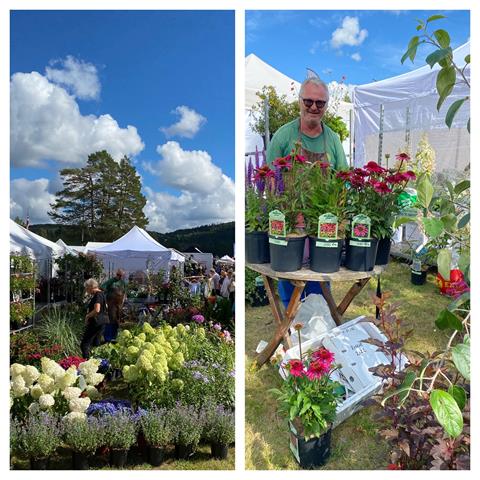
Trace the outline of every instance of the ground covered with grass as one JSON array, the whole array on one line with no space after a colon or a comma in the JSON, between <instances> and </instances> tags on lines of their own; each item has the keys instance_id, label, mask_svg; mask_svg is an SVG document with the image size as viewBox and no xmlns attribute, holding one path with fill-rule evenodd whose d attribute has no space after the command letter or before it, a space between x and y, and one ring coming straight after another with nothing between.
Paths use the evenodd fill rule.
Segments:
<instances>
[{"instance_id":1,"label":"ground covered with grass","mask_svg":"<svg viewBox=\"0 0 480 480\"><path fill-rule=\"evenodd\" d=\"M276 399L267 390L281 386L281 378L278 373L278 369L272 365L266 365L257 371L254 366L255 348L260 340L268 340L274 331L274 321L269 307L252 308L247 306L246 311L246 448L246 469L298 469L299 467L289 449L289 436L287 422L284 416L278 412ZM382 276L382 291L391 293L391 301L399 303L398 315L404 322L406 329L413 329L413 335L409 340L407 348L424 352L432 352L445 346L447 339L447 334L436 329L434 323L438 313L450 303L449 299L441 296L434 280L434 275L429 274L425 286L413 286L410 281L410 269L408 265L395 261L390 263L387 270ZM389 463L388 446L377 434L378 428L374 419L374 407L368 407L359 411L336 428L332 436L332 456L323 469L328 470L362 470L385 469ZM376 289L376 281L372 280L356 298L345 314L344 320L348 321L361 315L373 316L376 311L371 299ZM337 302L342 299L351 285L349 282L334 284L333 293Z\"/></svg>"}]
</instances>

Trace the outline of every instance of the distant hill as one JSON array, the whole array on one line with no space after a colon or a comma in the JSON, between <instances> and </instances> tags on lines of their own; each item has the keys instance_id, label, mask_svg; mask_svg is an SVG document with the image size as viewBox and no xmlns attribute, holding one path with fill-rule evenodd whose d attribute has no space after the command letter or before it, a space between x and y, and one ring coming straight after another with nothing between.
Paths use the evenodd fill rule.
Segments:
<instances>
[{"instance_id":1,"label":"distant hill","mask_svg":"<svg viewBox=\"0 0 480 480\"><path fill-rule=\"evenodd\" d=\"M235 240L235 222L229 222L227 223L201 226L188 229L182 229L167 233L160 233L147 230L150 235L164 246L182 251L194 251L195 247L204 252L212 253L219 256L227 255L234 256L233 247ZM84 245L89 241L112 241L116 238L92 238L85 230L83 233L83 239L80 227L71 225L49 224L37 224L29 226L31 231L43 237L55 242L60 238L68 245Z\"/></svg>"}]
</instances>

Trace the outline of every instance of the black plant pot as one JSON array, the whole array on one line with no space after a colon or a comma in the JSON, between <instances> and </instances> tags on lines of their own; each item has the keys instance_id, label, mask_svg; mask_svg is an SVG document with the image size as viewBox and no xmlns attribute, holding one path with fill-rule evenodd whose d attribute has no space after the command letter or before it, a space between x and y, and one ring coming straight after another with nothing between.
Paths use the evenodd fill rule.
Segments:
<instances>
[{"instance_id":1,"label":"black plant pot","mask_svg":"<svg viewBox=\"0 0 480 480\"><path fill-rule=\"evenodd\" d=\"M47 456L46 458L42 458L36 459L30 458L30 469L33 470L44 470L48 469L48 465L49 459Z\"/></svg>"},{"instance_id":2,"label":"black plant pot","mask_svg":"<svg viewBox=\"0 0 480 480\"><path fill-rule=\"evenodd\" d=\"M223 459L221 460L227 459L228 455L228 446L227 444L217 443L211 443L211 454L213 458L218 459Z\"/></svg>"},{"instance_id":3,"label":"black plant pot","mask_svg":"<svg viewBox=\"0 0 480 480\"><path fill-rule=\"evenodd\" d=\"M264 286L261 285L256 287L255 291L256 293L251 304L252 307L259 307L267 305L269 303L267 294Z\"/></svg>"},{"instance_id":4,"label":"black plant pot","mask_svg":"<svg viewBox=\"0 0 480 480\"><path fill-rule=\"evenodd\" d=\"M246 262L248 263L257 264L270 263L270 254L268 238L268 232L251 232L245 234L245 248Z\"/></svg>"},{"instance_id":5,"label":"black plant pot","mask_svg":"<svg viewBox=\"0 0 480 480\"><path fill-rule=\"evenodd\" d=\"M338 271L340 267L341 256L344 240L318 239L317 237L309 236L310 248L310 270L321 273L330 273Z\"/></svg>"},{"instance_id":6,"label":"black plant pot","mask_svg":"<svg viewBox=\"0 0 480 480\"><path fill-rule=\"evenodd\" d=\"M186 460L190 458L194 453L194 446L192 445L182 445L176 444L175 447L175 455L176 459L184 459Z\"/></svg>"},{"instance_id":7,"label":"black plant pot","mask_svg":"<svg viewBox=\"0 0 480 480\"><path fill-rule=\"evenodd\" d=\"M126 449L111 449L110 454L110 465L117 468L124 468L127 462L128 454L128 450Z\"/></svg>"},{"instance_id":8,"label":"black plant pot","mask_svg":"<svg viewBox=\"0 0 480 480\"><path fill-rule=\"evenodd\" d=\"M378 240L378 247L376 256L375 265L387 265L389 262L391 246L391 238L383 238Z\"/></svg>"},{"instance_id":9,"label":"black plant pot","mask_svg":"<svg viewBox=\"0 0 480 480\"><path fill-rule=\"evenodd\" d=\"M292 424L290 424L290 448L295 458L302 468L307 469L312 469L325 465L331 454L331 435L332 431L331 426L322 436L308 440L298 433Z\"/></svg>"},{"instance_id":10,"label":"black plant pot","mask_svg":"<svg viewBox=\"0 0 480 480\"><path fill-rule=\"evenodd\" d=\"M355 271L371 271L374 267L378 244L378 239L372 239L360 240L347 239L346 260L346 268Z\"/></svg>"},{"instance_id":11,"label":"black plant pot","mask_svg":"<svg viewBox=\"0 0 480 480\"><path fill-rule=\"evenodd\" d=\"M165 452L164 448L160 447L149 446L148 451L148 462L153 466L160 466L163 462L165 454Z\"/></svg>"},{"instance_id":12,"label":"black plant pot","mask_svg":"<svg viewBox=\"0 0 480 480\"><path fill-rule=\"evenodd\" d=\"M88 470L89 468L89 459L87 455L83 453L74 451L72 453L72 468L75 470Z\"/></svg>"},{"instance_id":13,"label":"black plant pot","mask_svg":"<svg viewBox=\"0 0 480 480\"><path fill-rule=\"evenodd\" d=\"M420 272L413 270L411 270L411 283L415 285L424 285L426 281L427 271L420 271Z\"/></svg>"},{"instance_id":14,"label":"black plant pot","mask_svg":"<svg viewBox=\"0 0 480 480\"><path fill-rule=\"evenodd\" d=\"M305 237L275 237L269 236L270 248L270 256L271 268L275 271L284 272L295 271L301 269L305 242ZM277 241L286 242L286 245L280 245L276 243L271 243Z\"/></svg>"}]
</instances>

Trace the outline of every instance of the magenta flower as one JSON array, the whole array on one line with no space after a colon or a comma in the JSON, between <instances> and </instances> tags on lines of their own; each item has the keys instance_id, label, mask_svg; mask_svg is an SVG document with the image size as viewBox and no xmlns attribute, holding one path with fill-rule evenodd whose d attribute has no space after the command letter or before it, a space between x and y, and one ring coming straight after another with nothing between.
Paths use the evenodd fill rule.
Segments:
<instances>
[{"instance_id":1,"label":"magenta flower","mask_svg":"<svg viewBox=\"0 0 480 480\"><path fill-rule=\"evenodd\" d=\"M302 361L297 359L293 359L288 362L287 367L287 368L292 376L297 377L302 377L304 374L304 365Z\"/></svg>"},{"instance_id":2,"label":"magenta flower","mask_svg":"<svg viewBox=\"0 0 480 480\"><path fill-rule=\"evenodd\" d=\"M274 175L274 171L267 165L263 165L263 166L255 170L256 172L254 177L255 181L261 180L265 180L266 178L273 177Z\"/></svg>"},{"instance_id":3,"label":"magenta flower","mask_svg":"<svg viewBox=\"0 0 480 480\"><path fill-rule=\"evenodd\" d=\"M360 177L366 177L370 175L371 174L367 171L363 169L359 168L355 168L353 171L354 175L358 175Z\"/></svg>"},{"instance_id":4,"label":"magenta flower","mask_svg":"<svg viewBox=\"0 0 480 480\"><path fill-rule=\"evenodd\" d=\"M309 380L313 380L318 379L329 372L330 366L326 361L322 360L316 360L311 362L307 370L306 375L309 379Z\"/></svg>"},{"instance_id":5,"label":"magenta flower","mask_svg":"<svg viewBox=\"0 0 480 480\"><path fill-rule=\"evenodd\" d=\"M193 316L192 315L192 320L199 324L200 324L204 323L205 319L203 315L198 314Z\"/></svg>"},{"instance_id":6,"label":"magenta flower","mask_svg":"<svg viewBox=\"0 0 480 480\"><path fill-rule=\"evenodd\" d=\"M386 169L385 169L376 163L376 162L371 161L367 163L364 168L370 172L372 173L376 173L380 174L386 172Z\"/></svg>"},{"instance_id":7,"label":"magenta flower","mask_svg":"<svg viewBox=\"0 0 480 480\"><path fill-rule=\"evenodd\" d=\"M300 155L295 155L295 161L299 163L305 164L307 160L306 159L304 156Z\"/></svg>"},{"instance_id":8,"label":"magenta flower","mask_svg":"<svg viewBox=\"0 0 480 480\"><path fill-rule=\"evenodd\" d=\"M217 323L213 325L213 329L218 330L216 331L221 331L222 329L222 328L221 324Z\"/></svg>"},{"instance_id":9,"label":"magenta flower","mask_svg":"<svg viewBox=\"0 0 480 480\"><path fill-rule=\"evenodd\" d=\"M374 190L381 195L382 195L393 192L392 191L392 189L384 182L375 182L375 184L373 186Z\"/></svg>"},{"instance_id":10,"label":"magenta flower","mask_svg":"<svg viewBox=\"0 0 480 480\"><path fill-rule=\"evenodd\" d=\"M280 157L276 159L273 161L273 165L279 169L284 169L289 170L293 167L290 161L290 156L286 156L288 157Z\"/></svg>"},{"instance_id":11,"label":"magenta flower","mask_svg":"<svg viewBox=\"0 0 480 480\"><path fill-rule=\"evenodd\" d=\"M320 360L326 362L329 366L333 363L334 359L334 354L328 350L324 348L320 348L320 349L312 353L312 359L315 361Z\"/></svg>"},{"instance_id":12,"label":"magenta flower","mask_svg":"<svg viewBox=\"0 0 480 480\"><path fill-rule=\"evenodd\" d=\"M367 237L368 233L368 228L366 225L362 224L357 224L354 228L354 234L355 236L360 238Z\"/></svg>"},{"instance_id":13,"label":"magenta flower","mask_svg":"<svg viewBox=\"0 0 480 480\"><path fill-rule=\"evenodd\" d=\"M403 162L405 161L409 161L411 157L406 153L402 152L404 153L401 153L397 154L395 158L399 161Z\"/></svg>"}]
</instances>

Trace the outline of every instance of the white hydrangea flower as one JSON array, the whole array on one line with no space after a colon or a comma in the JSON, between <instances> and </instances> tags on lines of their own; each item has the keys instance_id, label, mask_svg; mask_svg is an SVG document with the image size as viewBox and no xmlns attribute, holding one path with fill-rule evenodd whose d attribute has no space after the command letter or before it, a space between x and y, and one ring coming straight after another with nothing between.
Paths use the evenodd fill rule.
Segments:
<instances>
[{"instance_id":1,"label":"white hydrangea flower","mask_svg":"<svg viewBox=\"0 0 480 480\"><path fill-rule=\"evenodd\" d=\"M39 412L40 410L40 406L38 402L33 402L29 405L28 409L31 414L35 414Z\"/></svg>"},{"instance_id":2,"label":"white hydrangea flower","mask_svg":"<svg viewBox=\"0 0 480 480\"><path fill-rule=\"evenodd\" d=\"M81 374L85 376L86 377L90 376L97 372L99 365L100 367L101 360L99 359L92 358L85 362L80 363L78 368Z\"/></svg>"},{"instance_id":3,"label":"white hydrangea flower","mask_svg":"<svg viewBox=\"0 0 480 480\"><path fill-rule=\"evenodd\" d=\"M45 373L42 373L37 380L37 382L45 393L50 393L54 390L54 386L55 382L54 379Z\"/></svg>"},{"instance_id":4,"label":"white hydrangea flower","mask_svg":"<svg viewBox=\"0 0 480 480\"><path fill-rule=\"evenodd\" d=\"M26 384L26 386L30 386L37 380L40 375L39 371L38 370L35 366L29 365L27 366L26 366L21 375L24 379Z\"/></svg>"},{"instance_id":5,"label":"white hydrangea flower","mask_svg":"<svg viewBox=\"0 0 480 480\"><path fill-rule=\"evenodd\" d=\"M76 411L73 411L69 413L63 418L67 421L78 420L86 420L87 416L85 413L80 412Z\"/></svg>"},{"instance_id":6,"label":"white hydrangea flower","mask_svg":"<svg viewBox=\"0 0 480 480\"><path fill-rule=\"evenodd\" d=\"M82 392L82 390L81 389L77 387L73 387L69 386L64 389L62 393L65 399L70 400L77 398L79 398Z\"/></svg>"},{"instance_id":7,"label":"white hydrangea flower","mask_svg":"<svg viewBox=\"0 0 480 480\"><path fill-rule=\"evenodd\" d=\"M94 374L87 375L85 378L86 382L90 385L96 386L97 385L103 381L104 377L104 375L99 373L92 373Z\"/></svg>"},{"instance_id":8,"label":"white hydrangea flower","mask_svg":"<svg viewBox=\"0 0 480 480\"><path fill-rule=\"evenodd\" d=\"M36 384L30 388L30 395L36 400L38 400L42 394L43 395L45 393L42 389L42 388L38 383Z\"/></svg>"},{"instance_id":9,"label":"white hydrangea flower","mask_svg":"<svg viewBox=\"0 0 480 480\"><path fill-rule=\"evenodd\" d=\"M82 397L84 398L79 398L73 399L69 401L69 407L72 412L85 412L89 406L91 402L90 398L86 397Z\"/></svg>"},{"instance_id":10,"label":"white hydrangea flower","mask_svg":"<svg viewBox=\"0 0 480 480\"><path fill-rule=\"evenodd\" d=\"M55 385L59 390L63 390L68 387L70 387L74 385L77 379L77 377L76 373L72 373L69 368L62 376L58 376L55 381Z\"/></svg>"},{"instance_id":11,"label":"white hydrangea flower","mask_svg":"<svg viewBox=\"0 0 480 480\"><path fill-rule=\"evenodd\" d=\"M95 400L100 398L101 396L96 387L91 385L88 385L85 391L87 395L91 400Z\"/></svg>"},{"instance_id":12,"label":"white hydrangea flower","mask_svg":"<svg viewBox=\"0 0 480 480\"><path fill-rule=\"evenodd\" d=\"M42 372L55 379L64 375L65 374L65 370L57 363L53 360L52 360L47 357L42 357L41 360Z\"/></svg>"},{"instance_id":13,"label":"white hydrangea flower","mask_svg":"<svg viewBox=\"0 0 480 480\"><path fill-rule=\"evenodd\" d=\"M25 386L25 381L22 376L16 376L11 383L11 389L13 393L14 397L21 397L29 393L29 388Z\"/></svg>"},{"instance_id":14,"label":"white hydrangea flower","mask_svg":"<svg viewBox=\"0 0 480 480\"><path fill-rule=\"evenodd\" d=\"M44 409L48 408L54 405L55 403L54 397L50 394L44 394L39 397L38 401L41 408Z\"/></svg>"},{"instance_id":15,"label":"white hydrangea flower","mask_svg":"<svg viewBox=\"0 0 480 480\"><path fill-rule=\"evenodd\" d=\"M25 369L25 366L17 363L10 365L10 374L12 378L14 378L22 374Z\"/></svg>"}]
</instances>

